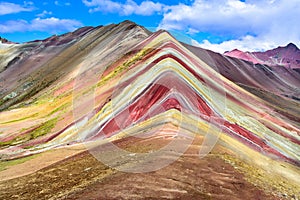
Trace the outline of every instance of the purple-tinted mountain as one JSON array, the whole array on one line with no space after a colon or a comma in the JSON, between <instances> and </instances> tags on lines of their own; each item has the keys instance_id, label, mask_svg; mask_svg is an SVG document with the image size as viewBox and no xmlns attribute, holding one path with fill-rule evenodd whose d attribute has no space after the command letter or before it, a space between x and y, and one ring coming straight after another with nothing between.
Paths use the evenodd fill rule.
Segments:
<instances>
[{"instance_id":1,"label":"purple-tinted mountain","mask_svg":"<svg viewBox=\"0 0 300 200\"><path fill-rule=\"evenodd\" d=\"M274 49L263 52L245 52L235 49L231 51L223 53L225 55L238 58L252 62L255 64L265 64L270 66L279 65L287 67L285 68L294 69L299 69L300 67L300 51L298 47L294 44L290 43L286 46L282 47L278 47Z\"/></svg>"}]
</instances>

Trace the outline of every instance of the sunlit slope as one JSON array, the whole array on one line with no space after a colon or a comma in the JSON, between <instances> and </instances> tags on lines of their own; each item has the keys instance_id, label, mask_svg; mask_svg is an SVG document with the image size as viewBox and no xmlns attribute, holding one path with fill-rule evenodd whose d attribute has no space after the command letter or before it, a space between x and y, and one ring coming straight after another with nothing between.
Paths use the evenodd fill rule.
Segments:
<instances>
[{"instance_id":1,"label":"sunlit slope","mask_svg":"<svg viewBox=\"0 0 300 200\"><path fill-rule=\"evenodd\" d=\"M77 31L60 36L54 36L42 41L37 41L21 44L1 44L1 61L3 61L1 64L2 73L0 75L0 109L3 110L13 105L28 99L38 93L42 94L41 90L50 86L57 84L57 80L59 81L75 71L78 66L85 58L85 56L93 54L95 57L103 51L113 51L113 46L117 46L117 42L121 41L123 38L127 38L128 42L135 44L147 36L146 31L140 31L133 28L130 33L130 26L137 26L129 22L125 22L119 25L100 26L95 28L91 27L85 27L77 30ZM122 55L122 50L118 49L115 56L111 55L109 59L117 58ZM135 36L134 31L138 32L142 35L132 40L129 38ZM132 34L131 37L127 34ZM89 66L89 68L94 66Z\"/></svg>"},{"instance_id":2,"label":"sunlit slope","mask_svg":"<svg viewBox=\"0 0 300 200\"><path fill-rule=\"evenodd\" d=\"M3 108L15 104L15 105L8 110L1 112L1 131L1 144L2 148L18 144L23 144L30 146L50 140L59 132L69 125L73 123L73 88L76 79L86 75L88 78L82 78L89 84L90 79L88 77L94 77L101 78L101 72L117 60L121 58L135 45L148 36L148 31L130 22L125 22L118 25L113 25L102 27L98 27L77 39L73 45L69 44L66 49L56 45L52 48L56 48L63 52L53 57L49 58L49 63L58 63L57 70L51 71L47 66L35 66L31 63L37 70L27 76L33 79L33 85L24 91L21 84L11 85L12 91L8 92L9 94L14 92L19 95L9 98L2 104ZM19 66L11 66L11 68L22 68L27 66L19 64ZM8 69L1 73L1 77L6 75L3 73L8 73ZM86 88L91 89L93 85L87 85ZM45 85L38 84L41 79ZM23 62L29 62L30 56ZM17 92L20 86L22 93ZM44 80L48 76L51 80ZM1 83L8 84L6 81ZM65 54L69 56L61 56ZM17 105L15 103L21 101Z\"/></svg>"},{"instance_id":3,"label":"sunlit slope","mask_svg":"<svg viewBox=\"0 0 300 200\"><path fill-rule=\"evenodd\" d=\"M272 158L299 165L299 127L267 104L260 98L248 92L221 75L206 62L201 60L178 42L166 32L160 31L149 36L146 30L129 22L125 22L119 25L98 28L86 34L77 41L62 50L50 59L47 63L54 63L59 70L59 75L29 99L15 106L16 108L1 112L1 156L6 159L34 153L61 146L83 142L89 142L111 140L137 134L141 131L150 131L162 124L172 124L191 134L213 135L212 140L220 139L228 145L234 147L240 144ZM52 77L51 73L41 66L38 71L33 71L33 81L37 77ZM6 102L10 102L17 97L13 97Z\"/></svg>"}]
</instances>

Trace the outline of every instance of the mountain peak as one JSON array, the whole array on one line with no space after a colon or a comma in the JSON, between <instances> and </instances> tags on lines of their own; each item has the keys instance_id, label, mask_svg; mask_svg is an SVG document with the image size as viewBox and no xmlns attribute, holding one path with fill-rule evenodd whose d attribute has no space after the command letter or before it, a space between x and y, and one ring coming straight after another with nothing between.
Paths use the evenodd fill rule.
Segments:
<instances>
[{"instance_id":1,"label":"mountain peak","mask_svg":"<svg viewBox=\"0 0 300 200\"><path fill-rule=\"evenodd\" d=\"M139 25L132 21L128 20L125 20L121 22L117 25L127 25L128 24L132 26L139 26Z\"/></svg>"},{"instance_id":2,"label":"mountain peak","mask_svg":"<svg viewBox=\"0 0 300 200\"><path fill-rule=\"evenodd\" d=\"M285 47L288 49L295 49L299 50L297 46L295 44L291 43L290 43Z\"/></svg>"},{"instance_id":3,"label":"mountain peak","mask_svg":"<svg viewBox=\"0 0 300 200\"><path fill-rule=\"evenodd\" d=\"M0 43L7 44L15 44L15 43L8 40L7 39L0 36Z\"/></svg>"},{"instance_id":4,"label":"mountain peak","mask_svg":"<svg viewBox=\"0 0 300 200\"><path fill-rule=\"evenodd\" d=\"M225 51L224 54L225 55L235 54L238 53L238 54L243 53L242 51L236 48L234 49L233 49L229 51Z\"/></svg>"},{"instance_id":5,"label":"mountain peak","mask_svg":"<svg viewBox=\"0 0 300 200\"><path fill-rule=\"evenodd\" d=\"M126 23L137 24L134 22L129 20L125 20L120 23Z\"/></svg>"},{"instance_id":6,"label":"mountain peak","mask_svg":"<svg viewBox=\"0 0 300 200\"><path fill-rule=\"evenodd\" d=\"M244 52L237 49L235 49L231 51L225 52L224 55L237 58L244 60L249 61L255 64L260 63L260 64L277 65L282 65L289 68L296 69L300 68L300 51L298 47L293 43L290 43L285 46L280 46L274 49L269 50L262 52Z\"/></svg>"},{"instance_id":7,"label":"mountain peak","mask_svg":"<svg viewBox=\"0 0 300 200\"><path fill-rule=\"evenodd\" d=\"M236 48L231 51L232 52L242 52L242 51Z\"/></svg>"}]
</instances>

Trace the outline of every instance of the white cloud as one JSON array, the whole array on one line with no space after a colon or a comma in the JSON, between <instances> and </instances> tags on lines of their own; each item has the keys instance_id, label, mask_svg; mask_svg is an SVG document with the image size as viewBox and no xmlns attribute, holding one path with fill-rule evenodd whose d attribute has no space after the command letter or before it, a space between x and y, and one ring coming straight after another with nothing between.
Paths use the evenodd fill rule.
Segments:
<instances>
[{"instance_id":1,"label":"white cloud","mask_svg":"<svg viewBox=\"0 0 300 200\"><path fill-rule=\"evenodd\" d=\"M260 17L266 17L265 20L270 18L271 11L266 11L266 8L255 4L246 2L242 2L238 0L213 0L209 1L205 0L197 0L190 6L182 4L171 7L169 12L165 13L162 21L159 27L168 29L170 27L178 26L179 29L184 29L191 28L203 32L208 31L220 34L227 34L242 35L246 33L253 32L257 29L264 28Z\"/></svg>"},{"instance_id":2,"label":"white cloud","mask_svg":"<svg viewBox=\"0 0 300 200\"><path fill-rule=\"evenodd\" d=\"M70 6L71 4L72 3L68 2L63 3L63 4L58 1L54 1L54 4L57 6Z\"/></svg>"},{"instance_id":3,"label":"white cloud","mask_svg":"<svg viewBox=\"0 0 300 200\"><path fill-rule=\"evenodd\" d=\"M66 31L72 31L77 28L83 25L78 21L77 20L67 19L60 19L52 17L51 18L47 18L43 19L39 18L36 18L29 22L24 20L14 20L8 21L2 24L0 24L0 33L11 33L16 32L35 31L39 31L52 33L52 34L61 32Z\"/></svg>"},{"instance_id":4,"label":"white cloud","mask_svg":"<svg viewBox=\"0 0 300 200\"><path fill-rule=\"evenodd\" d=\"M0 24L0 33L9 33L18 32L22 32L28 29L28 22L24 20L10 20L12 21L8 21L2 24Z\"/></svg>"},{"instance_id":5,"label":"white cloud","mask_svg":"<svg viewBox=\"0 0 300 200\"><path fill-rule=\"evenodd\" d=\"M15 4L15 3L4 2L0 2L0 15L3 15L17 13L26 11L30 11L34 10L33 3L31 2L24 2L24 5Z\"/></svg>"},{"instance_id":6,"label":"white cloud","mask_svg":"<svg viewBox=\"0 0 300 200\"><path fill-rule=\"evenodd\" d=\"M239 39L234 40L230 40L219 43L221 44L216 44L212 43L207 40L203 40L200 44L198 41L194 40L191 41L192 45L200 47L207 49L209 49L216 52L223 53L230 50L237 49L244 51L262 51L271 49L281 45L281 43L279 42L258 37L250 36L251 35L247 35Z\"/></svg>"},{"instance_id":7,"label":"white cloud","mask_svg":"<svg viewBox=\"0 0 300 200\"><path fill-rule=\"evenodd\" d=\"M182 4L169 7L169 11L165 12L159 27L168 30L173 29L183 31L188 33L192 30L192 33L197 32L209 33L215 35L226 38L233 38L232 40L226 41L219 44L213 44L207 40L200 42L200 46L220 52L237 48L244 50L264 50L272 48L292 42L299 46L300 44L300 28L299 24L300 14L300 4L299 0L291 0L287 1L281 0L247 0L244 2L237 0L196 0L191 6Z\"/></svg>"},{"instance_id":8,"label":"white cloud","mask_svg":"<svg viewBox=\"0 0 300 200\"><path fill-rule=\"evenodd\" d=\"M24 1L24 5L28 5L33 6L35 4L31 1Z\"/></svg>"},{"instance_id":9,"label":"white cloud","mask_svg":"<svg viewBox=\"0 0 300 200\"><path fill-rule=\"evenodd\" d=\"M202 47L211 49L220 52L222 52L236 48L249 51L256 50L265 50L292 42L300 47L300 28L299 24L300 14L300 4L299 0L248 0L244 1L236 0L194 0L191 5L180 3L176 5L167 5L149 0L145 0L138 4L132 0L126 0L124 4L114 0L81 0L85 5L90 8L89 12L99 12L116 13L127 16L134 14L148 16L155 14L163 14L163 18L159 25L158 29L174 30L181 31L190 35L195 35L200 34L216 36L224 40L232 39L228 41L224 41L219 44L215 44L208 39L198 43Z\"/></svg>"},{"instance_id":10,"label":"white cloud","mask_svg":"<svg viewBox=\"0 0 300 200\"><path fill-rule=\"evenodd\" d=\"M91 7L89 11L89 12L93 13L94 12L98 12L119 13L120 15L124 15L126 16L134 14L139 15L147 16L151 15L155 13L161 13L165 10L167 6L163 4L159 3L155 3L147 0L142 2L138 5L137 3L132 0L128 0L124 3L117 2L110 0L90 0L92 1L86 0L81 1L88 7Z\"/></svg>"},{"instance_id":11,"label":"white cloud","mask_svg":"<svg viewBox=\"0 0 300 200\"><path fill-rule=\"evenodd\" d=\"M45 9L42 13L35 15L38 17L44 17L48 15L52 15L53 13L50 11L46 11Z\"/></svg>"}]
</instances>

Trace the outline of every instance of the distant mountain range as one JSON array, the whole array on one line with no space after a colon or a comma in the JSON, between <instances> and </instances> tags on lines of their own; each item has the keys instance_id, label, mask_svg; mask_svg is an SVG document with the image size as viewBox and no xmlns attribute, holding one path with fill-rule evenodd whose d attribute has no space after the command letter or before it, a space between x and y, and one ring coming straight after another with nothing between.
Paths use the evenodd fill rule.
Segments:
<instances>
[{"instance_id":1,"label":"distant mountain range","mask_svg":"<svg viewBox=\"0 0 300 200\"><path fill-rule=\"evenodd\" d=\"M282 47L278 47L274 49L263 52L244 52L237 49L227 52L224 53L224 55L241 59L252 62L252 63L257 64L265 64L271 66L277 65L281 65L287 67L287 68L296 69L300 68L300 51L298 47L294 44L290 43L286 46Z\"/></svg>"}]
</instances>

